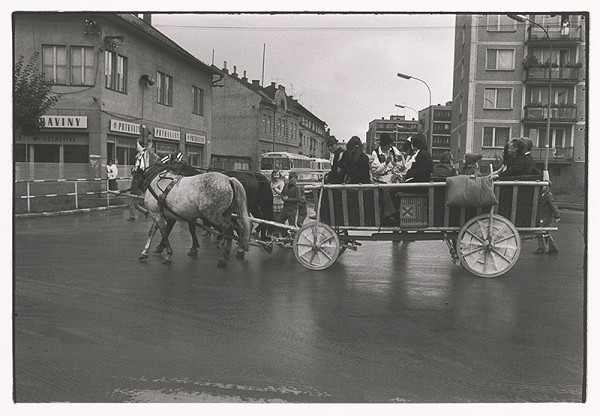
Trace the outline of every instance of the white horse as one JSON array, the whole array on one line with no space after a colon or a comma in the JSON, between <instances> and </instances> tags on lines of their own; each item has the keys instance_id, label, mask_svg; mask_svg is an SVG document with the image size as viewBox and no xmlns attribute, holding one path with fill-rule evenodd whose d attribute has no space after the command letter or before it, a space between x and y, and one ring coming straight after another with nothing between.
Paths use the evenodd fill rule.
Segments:
<instances>
[{"instance_id":1,"label":"white horse","mask_svg":"<svg viewBox=\"0 0 600 416\"><path fill-rule=\"evenodd\" d=\"M149 184L142 184L143 191L146 186L144 197L145 205L161 233L163 242L167 251L162 263L169 264L172 260L172 249L168 239L167 220L176 220L190 222L201 220L204 224L208 224L223 234L225 238L221 239L219 245L221 257L217 263L218 267L226 267L230 254L234 230L237 235L238 244L243 251L248 251L252 223L248 213L246 192L238 180L217 172L211 172L190 176L183 176L167 171L159 174L152 179ZM148 247L152 238L149 233ZM236 219L231 215L236 214Z\"/></svg>"}]
</instances>

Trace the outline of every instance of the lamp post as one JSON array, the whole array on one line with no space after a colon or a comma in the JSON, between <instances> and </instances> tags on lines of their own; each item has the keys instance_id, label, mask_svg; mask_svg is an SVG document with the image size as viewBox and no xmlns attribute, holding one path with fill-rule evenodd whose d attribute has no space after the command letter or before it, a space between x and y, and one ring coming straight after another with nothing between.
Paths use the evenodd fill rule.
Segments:
<instances>
[{"instance_id":1,"label":"lamp post","mask_svg":"<svg viewBox=\"0 0 600 416\"><path fill-rule=\"evenodd\" d=\"M417 120L418 118L418 111L412 107L404 105L396 104L394 105L399 108L400 108L413 110L417 115Z\"/></svg>"},{"instance_id":2,"label":"lamp post","mask_svg":"<svg viewBox=\"0 0 600 416\"><path fill-rule=\"evenodd\" d=\"M552 43L548 31L543 26L532 20L522 15L508 14L507 16L513 20L523 23L526 21L542 29L548 39L549 51L548 82L547 124L546 129L547 134L545 148L546 146L546 151L544 163L543 180L549 180L548 164L550 139L551 136L550 131L552 92L552 80L551 76L552 64Z\"/></svg>"},{"instance_id":3,"label":"lamp post","mask_svg":"<svg viewBox=\"0 0 600 416\"><path fill-rule=\"evenodd\" d=\"M397 76L404 79L414 79L419 81L423 83L427 87L429 94L429 120L427 130L429 130L429 134L428 147L431 148L433 136L432 127L433 123L432 116L432 103L431 90L428 84L423 80L419 78L401 73L397 73Z\"/></svg>"}]
</instances>

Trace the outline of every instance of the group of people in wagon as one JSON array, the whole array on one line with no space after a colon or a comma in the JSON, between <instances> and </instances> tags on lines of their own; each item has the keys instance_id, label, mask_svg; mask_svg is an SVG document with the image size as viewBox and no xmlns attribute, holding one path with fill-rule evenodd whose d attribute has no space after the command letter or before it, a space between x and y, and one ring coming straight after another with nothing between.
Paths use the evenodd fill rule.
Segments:
<instances>
[{"instance_id":1,"label":"group of people in wagon","mask_svg":"<svg viewBox=\"0 0 600 416\"><path fill-rule=\"evenodd\" d=\"M458 175L481 176L479 162L482 158L482 154L466 153L460 171L455 167L451 152L441 154L439 163L434 165L432 157L428 151L425 137L421 132L408 138L399 149L393 145L392 137L387 133L381 133L378 146L368 157L363 151L363 145L359 137L354 136L348 141L345 152L334 136L330 137L326 144L332 156L332 170L325 176L326 183L335 184L386 184L395 183L428 182ZM513 138L504 147L502 163L501 167L490 174L494 178L501 178L531 176L541 177L541 172L537 169L530 153L534 144L527 138ZM383 192L382 212L385 222L396 223L397 208L389 192ZM556 220L557 210L553 202L553 197L548 187L543 187L543 212L551 212ZM554 253L558 251L550 236L546 235L544 241L538 239L540 244L536 253ZM426 188L404 188L403 193L411 193L427 192ZM553 219L543 217L542 226L549 226Z\"/></svg>"}]
</instances>

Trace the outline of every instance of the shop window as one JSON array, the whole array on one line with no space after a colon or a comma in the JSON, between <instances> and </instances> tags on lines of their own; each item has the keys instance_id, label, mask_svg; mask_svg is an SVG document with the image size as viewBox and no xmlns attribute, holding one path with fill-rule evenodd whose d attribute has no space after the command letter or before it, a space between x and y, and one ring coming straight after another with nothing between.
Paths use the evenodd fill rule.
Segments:
<instances>
[{"instance_id":1,"label":"shop window","mask_svg":"<svg viewBox=\"0 0 600 416\"><path fill-rule=\"evenodd\" d=\"M27 156L26 152L28 147L24 144L15 144L13 148L13 157L15 162L26 162L27 160Z\"/></svg>"},{"instance_id":2,"label":"shop window","mask_svg":"<svg viewBox=\"0 0 600 416\"><path fill-rule=\"evenodd\" d=\"M64 153L64 163L88 163L89 155L89 147L86 145L64 145L63 151Z\"/></svg>"},{"instance_id":3,"label":"shop window","mask_svg":"<svg viewBox=\"0 0 600 416\"><path fill-rule=\"evenodd\" d=\"M42 65L45 80L57 84L67 84L67 69L66 50L66 46L62 45L42 45Z\"/></svg>"},{"instance_id":4,"label":"shop window","mask_svg":"<svg viewBox=\"0 0 600 416\"><path fill-rule=\"evenodd\" d=\"M34 162L47 163L59 163L60 159L60 146L58 145L36 144L38 145L34 145Z\"/></svg>"}]
</instances>

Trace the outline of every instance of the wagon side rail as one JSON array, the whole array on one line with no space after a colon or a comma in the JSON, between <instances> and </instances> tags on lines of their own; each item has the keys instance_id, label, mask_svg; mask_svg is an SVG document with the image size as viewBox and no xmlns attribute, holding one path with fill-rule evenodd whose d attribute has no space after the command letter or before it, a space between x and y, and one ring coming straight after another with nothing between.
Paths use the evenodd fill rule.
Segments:
<instances>
[{"instance_id":1,"label":"wagon side rail","mask_svg":"<svg viewBox=\"0 0 600 416\"><path fill-rule=\"evenodd\" d=\"M506 218L515 225L516 230L523 234L535 234L557 230L557 227L541 227L540 222L541 190L544 185L548 185L548 181L530 180L494 181L494 191L499 202L494 207L445 207L445 182L408 183L398 184L356 184L307 186L306 189L313 192L313 200L317 202L315 209L319 214L316 219L339 230L386 231L416 230L423 232L444 232L451 233L458 232L469 219L488 212L493 208L496 213ZM408 221L402 224L392 225L384 225L381 212L382 192L389 192L390 188L397 192L409 191L413 188L427 188L426 193L409 196L405 194L406 206L402 204L402 197L398 208L402 213L413 214L418 217L414 222Z\"/></svg>"}]
</instances>

